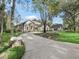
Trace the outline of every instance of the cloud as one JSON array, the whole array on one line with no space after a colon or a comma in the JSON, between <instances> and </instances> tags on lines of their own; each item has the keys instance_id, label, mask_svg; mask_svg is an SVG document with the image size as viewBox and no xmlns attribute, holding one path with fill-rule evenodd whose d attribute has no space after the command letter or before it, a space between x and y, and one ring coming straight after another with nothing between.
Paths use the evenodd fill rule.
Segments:
<instances>
[{"instance_id":1,"label":"cloud","mask_svg":"<svg viewBox=\"0 0 79 59\"><path fill-rule=\"evenodd\" d=\"M36 19L39 20L39 17L33 16L26 16L25 19L28 20L32 20Z\"/></svg>"}]
</instances>

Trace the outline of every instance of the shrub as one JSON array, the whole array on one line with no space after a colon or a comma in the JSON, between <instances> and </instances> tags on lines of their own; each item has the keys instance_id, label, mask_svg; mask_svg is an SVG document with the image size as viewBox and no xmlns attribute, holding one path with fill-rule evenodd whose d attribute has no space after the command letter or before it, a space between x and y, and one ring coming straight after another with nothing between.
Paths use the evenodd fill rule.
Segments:
<instances>
[{"instance_id":1,"label":"shrub","mask_svg":"<svg viewBox=\"0 0 79 59\"><path fill-rule=\"evenodd\" d=\"M1 53L8 49L8 46L5 46L0 48L0 53Z\"/></svg>"},{"instance_id":2,"label":"shrub","mask_svg":"<svg viewBox=\"0 0 79 59\"><path fill-rule=\"evenodd\" d=\"M3 32L9 33L12 31L10 30L6 30Z\"/></svg>"},{"instance_id":3,"label":"shrub","mask_svg":"<svg viewBox=\"0 0 79 59\"><path fill-rule=\"evenodd\" d=\"M4 31L3 35L2 39L3 37L3 42L8 42L10 39L10 35L11 37L10 33L5 33Z\"/></svg>"}]
</instances>

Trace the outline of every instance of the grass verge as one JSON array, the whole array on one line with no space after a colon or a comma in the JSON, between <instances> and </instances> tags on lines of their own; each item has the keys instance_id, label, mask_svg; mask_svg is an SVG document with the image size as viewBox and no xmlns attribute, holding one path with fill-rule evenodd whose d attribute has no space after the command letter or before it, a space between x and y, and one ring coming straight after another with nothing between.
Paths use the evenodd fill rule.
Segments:
<instances>
[{"instance_id":1,"label":"grass verge","mask_svg":"<svg viewBox=\"0 0 79 59\"><path fill-rule=\"evenodd\" d=\"M25 50L24 46L19 46L17 47L11 48L7 51L9 52L8 59L21 59L25 51Z\"/></svg>"}]
</instances>

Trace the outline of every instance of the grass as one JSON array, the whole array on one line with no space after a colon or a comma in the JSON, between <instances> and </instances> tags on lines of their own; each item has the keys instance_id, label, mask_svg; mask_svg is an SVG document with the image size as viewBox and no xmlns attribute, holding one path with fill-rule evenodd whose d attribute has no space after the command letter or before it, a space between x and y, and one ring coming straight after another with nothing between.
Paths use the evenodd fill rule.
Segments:
<instances>
[{"instance_id":1,"label":"grass","mask_svg":"<svg viewBox=\"0 0 79 59\"><path fill-rule=\"evenodd\" d=\"M54 33L50 32L52 33L38 33L34 35L39 35L43 37L44 37L58 41L67 42L79 44L79 33L66 32L60 32Z\"/></svg>"},{"instance_id":2,"label":"grass","mask_svg":"<svg viewBox=\"0 0 79 59\"><path fill-rule=\"evenodd\" d=\"M24 46L17 46L19 47L10 48L9 51L8 59L21 59L25 51Z\"/></svg>"},{"instance_id":3,"label":"grass","mask_svg":"<svg viewBox=\"0 0 79 59\"><path fill-rule=\"evenodd\" d=\"M60 33L56 33L58 34L57 39L58 41L62 41L67 42L75 43L79 44L79 33L75 33L63 32L58 32Z\"/></svg>"},{"instance_id":4,"label":"grass","mask_svg":"<svg viewBox=\"0 0 79 59\"><path fill-rule=\"evenodd\" d=\"M6 33L4 32L2 36L3 41L2 39L3 42L8 42L9 41L11 36L10 33Z\"/></svg>"},{"instance_id":5,"label":"grass","mask_svg":"<svg viewBox=\"0 0 79 59\"><path fill-rule=\"evenodd\" d=\"M3 40L1 41L5 42L9 42L10 38L11 38L11 34L9 33L4 32L2 36ZM14 32L14 34L12 35L17 36L21 34L21 32L20 32Z\"/></svg>"},{"instance_id":6,"label":"grass","mask_svg":"<svg viewBox=\"0 0 79 59\"><path fill-rule=\"evenodd\" d=\"M10 45L8 45L11 37L11 34L9 33L4 32L2 36L3 36L2 39L3 37L2 43L3 41L2 45L3 44L0 48L0 54L5 53L5 55L7 54L8 55L7 58L10 59L21 59L21 58L23 55L25 51L25 48L23 43L21 46L13 47L15 48L11 48L7 47ZM14 36L17 36L21 34L21 32L16 32L15 31ZM3 58L7 59L5 57Z\"/></svg>"},{"instance_id":7,"label":"grass","mask_svg":"<svg viewBox=\"0 0 79 59\"><path fill-rule=\"evenodd\" d=\"M2 43L0 47L0 53L1 53L8 49L8 45L11 37L11 34L9 33L4 32L2 36ZM14 36L17 36L21 34L21 32L16 32L15 31Z\"/></svg>"},{"instance_id":8,"label":"grass","mask_svg":"<svg viewBox=\"0 0 79 59\"><path fill-rule=\"evenodd\" d=\"M14 32L14 36L18 36L23 33L21 32Z\"/></svg>"},{"instance_id":9,"label":"grass","mask_svg":"<svg viewBox=\"0 0 79 59\"><path fill-rule=\"evenodd\" d=\"M8 46L4 46L0 48L0 53L1 53L8 49Z\"/></svg>"}]
</instances>

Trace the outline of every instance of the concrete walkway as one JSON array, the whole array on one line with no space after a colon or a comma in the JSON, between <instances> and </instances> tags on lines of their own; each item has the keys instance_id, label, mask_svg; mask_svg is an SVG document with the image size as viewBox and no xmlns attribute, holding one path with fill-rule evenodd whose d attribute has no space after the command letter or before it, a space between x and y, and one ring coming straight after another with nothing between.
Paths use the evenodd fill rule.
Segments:
<instances>
[{"instance_id":1,"label":"concrete walkway","mask_svg":"<svg viewBox=\"0 0 79 59\"><path fill-rule=\"evenodd\" d=\"M25 45L26 49L25 54L22 59L79 59L79 45L78 44L66 43L62 42L58 42L51 40L41 37L31 34L32 33L29 33L21 35L23 37L23 41Z\"/></svg>"}]
</instances>

